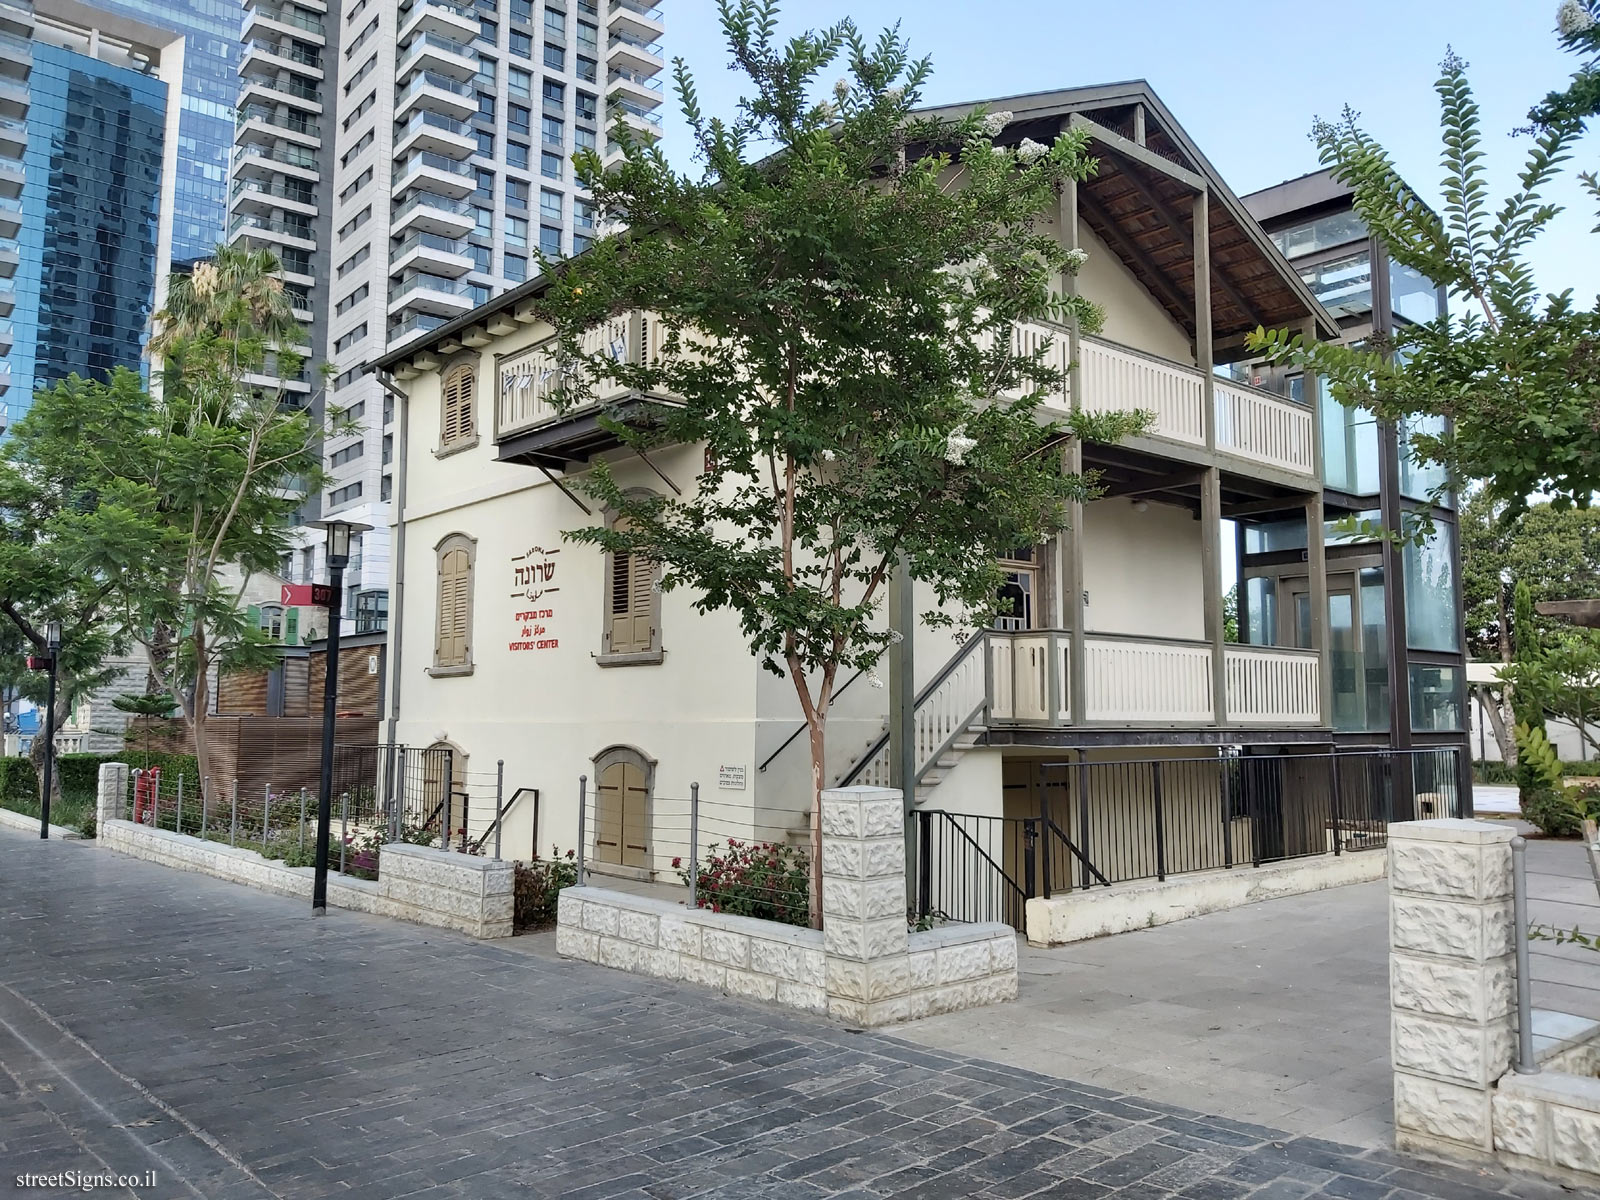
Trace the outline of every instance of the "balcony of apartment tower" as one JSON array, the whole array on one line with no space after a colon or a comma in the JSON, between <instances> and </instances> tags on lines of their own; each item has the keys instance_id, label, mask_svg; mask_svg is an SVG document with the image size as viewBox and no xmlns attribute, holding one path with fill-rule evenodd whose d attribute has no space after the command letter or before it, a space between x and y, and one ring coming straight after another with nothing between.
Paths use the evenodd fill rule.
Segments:
<instances>
[{"instance_id":1,"label":"balcony of apartment tower","mask_svg":"<svg viewBox=\"0 0 1600 1200\"><path fill-rule=\"evenodd\" d=\"M472 5L455 3L450 0L406 0L398 8L397 42L404 45L416 32L431 32L460 43L469 43L480 34L480 22Z\"/></svg>"}]
</instances>

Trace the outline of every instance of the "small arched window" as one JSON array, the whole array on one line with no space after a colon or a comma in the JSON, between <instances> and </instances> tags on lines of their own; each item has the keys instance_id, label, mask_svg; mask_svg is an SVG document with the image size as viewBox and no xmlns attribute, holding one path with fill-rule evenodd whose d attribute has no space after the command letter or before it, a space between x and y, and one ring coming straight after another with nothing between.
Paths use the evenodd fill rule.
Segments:
<instances>
[{"instance_id":1,"label":"small arched window","mask_svg":"<svg viewBox=\"0 0 1600 1200\"><path fill-rule=\"evenodd\" d=\"M463 363L448 369L443 377L442 388L440 445L442 450L461 448L476 442L477 430L475 415L476 385L476 369L473 363Z\"/></svg>"},{"instance_id":2,"label":"small arched window","mask_svg":"<svg viewBox=\"0 0 1600 1200\"><path fill-rule=\"evenodd\" d=\"M437 566L436 644L432 674L464 674L472 671L471 636L473 617L473 580L475 553L475 541L463 534L450 534L436 546Z\"/></svg>"}]
</instances>

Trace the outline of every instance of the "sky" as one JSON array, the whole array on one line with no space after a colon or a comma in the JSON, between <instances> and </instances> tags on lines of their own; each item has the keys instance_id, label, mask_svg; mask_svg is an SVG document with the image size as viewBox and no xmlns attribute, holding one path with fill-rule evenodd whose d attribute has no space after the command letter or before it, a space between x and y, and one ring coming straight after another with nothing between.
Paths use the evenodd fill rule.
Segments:
<instances>
[{"instance_id":1,"label":"sky","mask_svg":"<svg viewBox=\"0 0 1600 1200\"><path fill-rule=\"evenodd\" d=\"M1553 31L1556 0L1352 0L1326 5L1265 4L1254 0L1142 0L1138 3L1071 0L788 0L779 29L785 36L849 16L870 36L898 21L914 55L931 55L934 72L925 93L929 103L967 101L1144 78L1236 193L1246 193L1319 168L1308 132L1315 116L1336 117L1346 103L1361 112L1363 124L1392 154L1402 173L1426 200L1439 207L1439 107L1432 85L1448 45L1466 60L1482 116L1491 196L1496 202L1514 187L1528 139L1510 136L1533 102L1564 83L1577 63L1559 48ZM1571 176L1600 162L1594 138L1581 144L1564 180L1546 196L1566 208L1529 255L1543 291L1575 290L1580 303L1591 303L1600 285L1600 244L1593 204ZM729 114L742 91L741 78L730 71L713 0L664 0L666 53L687 60L707 115ZM697 170L674 96L664 106L665 149L676 167ZM822 79L825 89L841 70Z\"/></svg>"}]
</instances>

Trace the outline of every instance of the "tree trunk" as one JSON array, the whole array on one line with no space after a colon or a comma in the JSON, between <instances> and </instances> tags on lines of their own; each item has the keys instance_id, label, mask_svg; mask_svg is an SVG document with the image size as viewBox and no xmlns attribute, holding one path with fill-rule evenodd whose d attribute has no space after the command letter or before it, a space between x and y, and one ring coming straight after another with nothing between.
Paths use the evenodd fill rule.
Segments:
<instances>
[{"instance_id":1,"label":"tree trunk","mask_svg":"<svg viewBox=\"0 0 1600 1200\"><path fill-rule=\"evenodd\" d=\"M815 929L822 929L822 839L821 824L822 818L821 797L825 775L825 718L809 715L807 719L812 771L812 814L810 826L810 869L809 906L810 926Z\"/></svg>"},{"instance_id":2,"label":"tree trunk","mask_svg":"<svg viewBox=\"0 0 1600 1200\"><path fill-rule=\"evenodd\" d=\"M1513 722L1507 719L1506 701L1496 696L1493 688L1487 685L1473 685L1472 692L1488 715L1491 727L1503 762L1508 766L1515 766L1517 762L1517 748L1512 730Z\"/></svg>"},{"instance_id":3,"label":"tree trunk","mask_svg":"<svg viewBox=\"0 0 1600 1200\"><path fill-rule=\"evenodd\" d=\"M200 788L207 789L210 776L210 760L207 724L209 701L208 661L202 646L196 645L196 655L197 667L192 700L187 709L188 722L195 750Z\"/></svg>"}]
</instances>

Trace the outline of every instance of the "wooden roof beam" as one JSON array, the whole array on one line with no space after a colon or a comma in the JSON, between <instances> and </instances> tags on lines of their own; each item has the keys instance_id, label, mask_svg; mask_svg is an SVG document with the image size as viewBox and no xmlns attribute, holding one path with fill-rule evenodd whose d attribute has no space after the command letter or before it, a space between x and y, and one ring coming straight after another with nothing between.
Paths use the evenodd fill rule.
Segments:
<instances>
[{"instance_id":1,"label":"wooden roof beam","mask_svg":"<svg viewBox=\"0 0 1600 1200\"><path fill-rule=\"evenodd\" d=\"M1192 332L1192 322L1184 319L1183 314L1192 313L1193 303L1184 296L1176 283L1140 248L1125 234L1115 220L1093 198L1088 189L1079 187L1079 206L1085 214L1094 217L1103 227L1105 239L1115 251L1136 265L1149 276L1157 291L1162 293L1164 301L1174 308L1181 324Z\"/></svg>"},{"instance_id":2,"label":"wooden roof beam","mask_svg":"<svg viewBox=\"0 0 1600 1200\"><path fill-rule=\"evenodd\" d=\"M1192 256L1194 247L1194 236L1192 231L1186 233L1185 228L1177 214L1138 175L1133 169L1121 172L1151 209L1185 242ZM1212 257L1212 277L1235 304L1259 325L1268 325L1256 307L1248 301L1234 284L1225 275L1222 261Z\"/></svg>"},{"instance_id":3,"label":"wooden roof beam","mask_svg":"<svg viewBox=\"0 0 1600 1200\"><path fill-rule=\"evenodd\" d=\"M1086 130L1092 138L1117 155L1164 174L1194 191L1204 190L1206 183L1202 176L1086 117L1079 113L1071 113L1068 122L1068 128Z\"/></svg>"},{"instance_id":4,"label":"wooden roof beam","mask_svg":"<svg viewBox=\"0 0 1600 1200\"><path fill-rule=\"evenodd\" d=\"M1102 493L1102 498L1134 498L1195 485L1202 480L1206 472L1201 470L1174 473L1145 480L1131 481L1125 485L1107 487Z\"/></svg>"}]
</instances>

